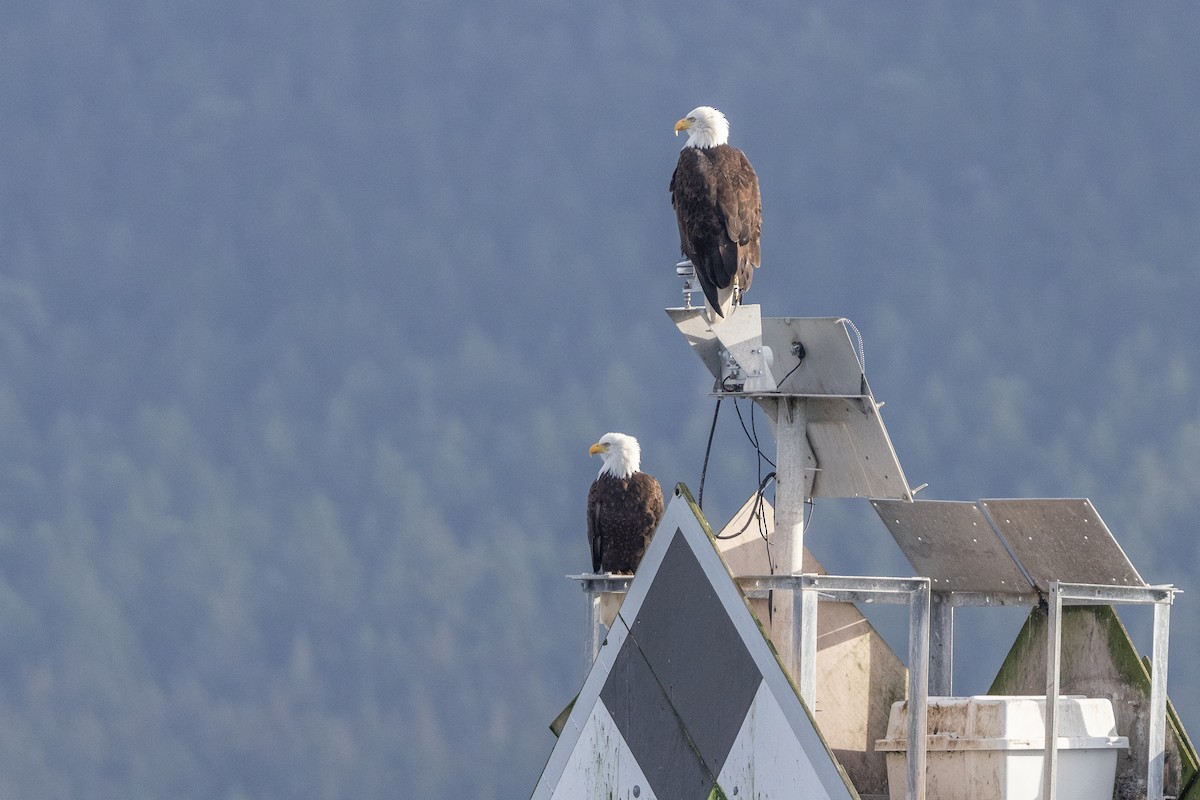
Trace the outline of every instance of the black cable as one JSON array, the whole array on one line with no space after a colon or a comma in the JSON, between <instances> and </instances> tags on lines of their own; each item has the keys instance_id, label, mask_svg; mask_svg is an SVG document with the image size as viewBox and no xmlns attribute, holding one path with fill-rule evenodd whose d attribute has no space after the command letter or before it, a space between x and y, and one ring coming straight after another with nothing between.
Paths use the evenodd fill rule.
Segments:
<instances>
[{"instance_id":1,"label":"black cable","mask_svg":"<svg viewBox=\"0 0 1200 800\"><path fill-rule=\"evenodd\" d=\"M799 361L781 380L779 380L776 385L781 387L788 378L800 367L803 362Z\"/></svg>"},{"instance_id":2,"label":"black cable","mask_svg":"<svg viewBox=\"0 0 1200 800\"><path fill-rule=\"evenodd\" d=\"M756 433L752 434L746 425L736 398L734 398L735 411L736 411L744 433L756 450L759 457L766 461L772 468L776 467L775 463L763 453L757 439ZM753 425L753 404L751 410L751 421Z\"/></svg>"},{"instance_id":3,"label":"black cable","mask_svg":"<svg viewBox=\"0 0 1200 800\"><path fill-rule=\"evenodd\" d=\"M773 470L766 478L760 478L759 486L756 499L757 509L757 515L759 519L759 533L764 542L764 546L768 563L769 574L774 574L774 564L767 535L765 517L763 513L763 506L765 502L765 487L768 480L777 475ZM751 431L757 454L757 472L761 477L762 469L762 463L765 459L772 467L776 466L763 453L758 441L755 420L755 406L751 405Z\"/></svg>"},{"instance_id":4,"label":"black cable","mask_svg":"<svg viewBox=\"0 0 1200 800\"><path fill-rule=\"evenodd\" d=\"M752 403L750 410L750 426L756 451L758 452L759 456L763 456L760 444L757 435L755 417L755 409L757 405L756 403Z\"/></svg>"},{"instance_id":5,"label":"black cable","mask_svg":"<svg viewBox=\"0 0 1200 800\"><path fill-rule=\"evenodd\" d=\"M752 520L758 522L759 535L763 539L770 574L775 574L775 564L771 551L765 517L765 488L776 476L775 463L763 453L757 434L753 404L751 408L750 425L748 429L735 396L734 406L744 434L756 451L756 467L759 477L752 512L744 525L737 531L727 534L714 534L714 538L724 540L736 538L746 532ZM718 396L710 429L701 475L697 504L702 509L704 485L722 397ZM768 591L768 621L773 617L773 591ZM762 474L762 464L765 460L773 469L764 478Z\"/></svg>"},{"instance_id":6,"label":"black cable","mask_svg":"<svg viewBox=\"0 0 1200 800\"><path fill-rule=\"evenodd\" d=\"M714 410L714 414L708 438L699 485L697 504L702 511L703 505L704 487L705 483L707 468L711 451L721 400L722 398L718 396Z\"/></svg>"},{"instance_id":7,"label":"black cable","mask_svg":"<svg viewBox=\"0 0 1200 800\"><path fill-rule=\"evenodd\" d=\"M756 500L754 510L740 530L729 534L714 534L714 538L723 540L735 538L746 531L753 520L760 520L760 534L762 533L761 520L762 501L766 485L775 478L776 472L770 472L760 483L756 492L757 497Z\"/></svg>"},{"instance_id":8,"label":"black cable","mask_svg":"<svg viewBox=\"0 0 1200 800\"><path fill-rule=\"evenodd\" d=\"M757 467L757 474L760 480L759 499L761 501L765 483L762 478L762 461L767 461L773 468L776 465L763 453L757 437L755 418L755 410L756 404L752 404L750 416L751 430L753 437L753 441L758 458Z\"/></svg>"}]
</instances>

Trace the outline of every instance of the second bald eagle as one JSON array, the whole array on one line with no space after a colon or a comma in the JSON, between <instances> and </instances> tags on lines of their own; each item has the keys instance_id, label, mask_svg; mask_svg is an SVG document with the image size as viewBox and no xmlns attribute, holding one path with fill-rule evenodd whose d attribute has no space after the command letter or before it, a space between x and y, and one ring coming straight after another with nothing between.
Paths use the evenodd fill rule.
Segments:
<instances>
[{"instance_id":1,"label":"second bald eagle","mask_svg":"<svg viewBox=\"0 0 1200 800\"><path fill-rule=\"evenodd\" d=\"M635 437L611 431L590 447L589 454L602 456L603 466L590 488L587 501L587 530L594 573L634 573L664 513L664 501L660 485L654 477L640 471L640 447Z\"/></svg>"},{"instance_id":2,"label":"second bald eagle","mask_svg":"<svg viewBox=\"0 0 1200 800\"><path fill-rule=\"evenodd\" d=\"M680 154L670 185L673 206L676 212L682 252L692 263L711 312L723 318L741 294L749 290L754 271L760 264L761 198L756 173L743 152L728 145L729 124L724 115L714 108L701 105L675 124L675 132L687 131L688 139Z\"/></svg>"}]
</instances>

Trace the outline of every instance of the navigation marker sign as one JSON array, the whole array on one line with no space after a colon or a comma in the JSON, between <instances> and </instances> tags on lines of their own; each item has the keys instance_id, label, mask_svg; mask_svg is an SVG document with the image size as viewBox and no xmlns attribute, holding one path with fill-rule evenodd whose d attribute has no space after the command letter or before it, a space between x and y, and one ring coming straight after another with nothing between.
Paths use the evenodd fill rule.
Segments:
<instances>
[{"instance_id":1,"label":"navigation marker sign","mask_svg":"<svg viewBox=\"0 0 1200 800\"><path fill-rule=\"evenodd\" d=\"M632 798L650 800L795 797L799 791L810 798L857 798L856 793L818 732L717 551L701 515L685 487L679 485L533 793L534 800L573 798Z\"/></svg>"}]
</instances>

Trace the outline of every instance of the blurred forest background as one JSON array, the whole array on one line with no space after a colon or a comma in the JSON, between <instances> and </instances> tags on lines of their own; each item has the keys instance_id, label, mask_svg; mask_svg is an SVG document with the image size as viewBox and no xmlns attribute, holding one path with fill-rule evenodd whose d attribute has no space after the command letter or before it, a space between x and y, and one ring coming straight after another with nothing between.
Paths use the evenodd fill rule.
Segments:
<instances>
[{"instance_id":1,"label":"blurred forest background","mask_svg":"<svg viewBox=\"0 0 1200 800\"><path fill-rule=\"evenodd\" d=\"M526 798L554 743L546 726L581 685L584 598L564 576L586 568L582 503L599 464L585 449L608 429L639 436L648 472L696 487L713 407L705 372L661 310L679 303L678 242L666 187L680 145L671 125L699 103L721 107L763 181L765 259L750 296L770 316L849 316L865 335L867 372L908 478L933 498L1089 496L1146 579L1184 587L1173 621L1171 694L1194 735L1200 723L1197 503L1200 482L1200 11L1187 3L846 3L489 2L48 0L2 6L0 30L0 798ZM807 543L832 567L894 570L894 545L863 503L818 501ZM755 458L732 413L722 411L705 501L718 526L756 486ZM1009 630L985 634L993 649L959 653L963 687L984 691L1011 640Z\"/></svg>"}]
</instances>

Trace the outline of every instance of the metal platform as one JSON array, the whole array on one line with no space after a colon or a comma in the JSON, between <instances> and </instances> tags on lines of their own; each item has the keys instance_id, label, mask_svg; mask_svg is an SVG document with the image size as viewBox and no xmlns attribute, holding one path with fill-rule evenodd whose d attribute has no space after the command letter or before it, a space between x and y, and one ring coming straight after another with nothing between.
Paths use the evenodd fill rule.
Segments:
<instances>
[{"instance_id":1,"label":"metal platform","mask_svg":"<svg viewBox=\"0 0 1200 800\"><path fill-rule=\"evenodd\" d=\"M971 502L905 501L875 499L870 501L917 574L930 577L935 591L965 591L989 594L1028 594L1032 588L1031 583L979 506Z\"/></svg>"},{"instance_id":2,"label":"metal platform","mask_svg":"<svg viewBox=\"0 0 1200 800\"><path fill-rule=\"evenodd\" d=\"M1146 585L1088 499L990 499L973 502L872 500L872 505L917 573L933 578L935 590L992 595L1028 595L1033 590L1044 597L1053 582L1142 587Z\"/></svg>"},{"instance_id":3,"label":"metal platform","mask_svg":"<svg viewBox=\"0 0 1200 800\"><path fill-rule=\"evenodd\" d=\"M1146 585L1088 499L981 500L980 505L1011 549L1014 557L1040 592L1048 592L1053 580L1067 583L1135 586L1142 587Z\"/></svg>"},{"instance_id":4,"label":"metal platform","mask_svg":"<svg viewBox=\"0 0 1200 800\"><path fill-rule=\"evenodd\" d=\"M1044 773L1043 796L1053 800L1057 767L1057 719L1063 606L1075 604L1133 604L1154 606L1154 624L1148 746L1147 798L1163 798L1163 785L1169 609L1178 590L1170 586L1147 586L1088 499L1050 499L992 499L975 502L872 500L872 505L918 574L930 576L934 586L930 625L930 693L952 695L953 608L957 606L1020 603L1035 605L1045 603L1048 610L1046 719L1047 767Z\"/></svg>"}]
</instances>

